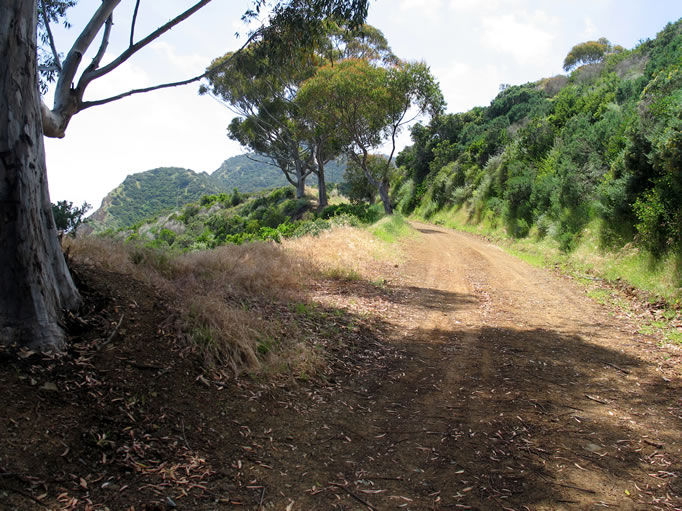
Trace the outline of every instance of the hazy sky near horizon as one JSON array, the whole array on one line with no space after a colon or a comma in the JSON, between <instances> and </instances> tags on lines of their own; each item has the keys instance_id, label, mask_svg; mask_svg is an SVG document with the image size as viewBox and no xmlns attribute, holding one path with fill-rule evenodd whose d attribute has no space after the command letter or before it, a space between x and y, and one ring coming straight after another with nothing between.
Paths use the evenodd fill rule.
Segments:
<instances>
[{"instance_id":1,"label":"hazy sky near horizon","mask_svg":"<svg viewBox=\"0 0 682 511\"><path fill-rule=\"evenodd\" d=\"M368 22L383 31L395 54L404 59L425 61L439 82L451 113L489 104L498 92L500 83L520 84L559 74L566 53L578 42L604 37L629 49L645 39L654 37L666 24L682 17L682 2L675 0L372 0ZM198 172L213 172L227 158L245 151L226 136L226 127L235 114L212 98L198 95L198 84L139 95L83 111L72 119L64 139L45 139L51 200L69 200L77 204L87 201L96 209L105 195L122 182L127 175L162 166L186 167ZM240 19L249 4L248 0L216 0L141 51L127 63L88 87L85 100L96 100L135 88L184 79L201 74L212 59L240 46L244 40L234 38L235 31L247 32ZM142 1L135 34L139 39L195 2L184 0ZM81 0L68 16L73 26L70 30L55 29L58 50L64 54L99 4L99 0ZM134 0L123 0L115 15L113 33L106 58L116 57L127 45ZM409 134L403 134L401 144L410 143Z\"/></svg>"}]
</instances>

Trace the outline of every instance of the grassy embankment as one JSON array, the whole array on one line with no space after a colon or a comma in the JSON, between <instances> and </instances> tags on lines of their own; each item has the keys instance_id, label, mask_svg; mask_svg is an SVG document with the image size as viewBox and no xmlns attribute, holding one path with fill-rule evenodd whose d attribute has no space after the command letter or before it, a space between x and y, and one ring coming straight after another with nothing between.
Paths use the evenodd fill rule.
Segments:
<instances>
[{"instance_id":1,"label":"grassy embankment","mask_svg":"<svg viewBox=\"0 0 682 511\"><path fill-rule=\"evenodd\" d=\"M324 352L319 343L321 333L307 330L306 322L312 320L323 326L328 315L343 316L343 311L328 311L316 305L309 292L313 283L323 279L371 280L365 270L375 262L396 262L400 259L399 249L391 242L412 232L401 216L380 220L367 228L340 225L317 233L286 240L281 243L259 241L239 245L229 244L214 248L183 253L162 247L99 237L88 237L66 241L71 258L77 263L139 280L147 284L172 303L178 317L179 333L193 350L202 356L207 372L218 379L246 373L259 377L287 373L299 378L314 374L325 365Z\"/></svg>"}]
</instances>

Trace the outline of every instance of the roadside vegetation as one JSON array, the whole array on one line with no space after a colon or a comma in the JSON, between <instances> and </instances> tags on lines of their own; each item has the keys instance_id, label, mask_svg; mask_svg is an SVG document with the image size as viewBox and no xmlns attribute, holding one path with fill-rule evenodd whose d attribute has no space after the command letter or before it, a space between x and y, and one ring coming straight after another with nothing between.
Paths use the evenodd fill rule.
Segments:
<instances>
[{"instance_id":1,"label":"roadside vegetation","mask_svg":"<svg viewBox=\"0 0 682 511\"><path fill-rule=\"evenodd\" d=\"M270 191L244 194L235 189L231 194L223 193L202 196L197 202L189 203L170 213L152 220L140 222L128 227L102 232L100 236L109 237L151 248L169 249L174 252L188 252L218 247L227 244L239 244L256 241L272 241L279 242L283 239L299 237L308 234L317 234L336 225L359 225L372 223L380 217L378 209L365 204L351 204L339 200L320 211L310 194L297 199L293 188L278 188Z\"/></svg>"},{"instance_id":2,"label":"roadside vegetation","mask_svg":"<svg viewBox=\"0 0 682 511\"><path fill-rule=\"evenodd\" d=\"M340 202L317 212L311 198L295 199L293 189L281 188L265 193L207 195L169 215L125 229L65 240L65 248L73 261L107 271L113 271L148 284L170 300L177 312L178 329L191 348L202 355L207 373L221 379L246 372L255 375L271 373L314 374L324 365L324 353L310 340L296 320L278 310L296 303L304 318L316 309L305 290L317 279L366 280L364 268L373 261L393 261L399 259L399 250L389 244L413 231L400 215L381 219L380 207Z\"/></svg>"}]
</instances>

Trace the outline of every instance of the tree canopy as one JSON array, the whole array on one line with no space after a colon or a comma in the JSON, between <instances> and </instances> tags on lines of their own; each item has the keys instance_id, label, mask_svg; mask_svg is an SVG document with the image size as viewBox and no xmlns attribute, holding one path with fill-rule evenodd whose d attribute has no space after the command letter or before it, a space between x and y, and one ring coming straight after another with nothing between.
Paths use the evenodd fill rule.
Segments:
<instances>
[{"instance_id":1,"label":"tree canopy","mask_svg":"<svg viewBox=\"0 0 682 511\"><path fill-rule=\"evenodd\" d=\"M333 65L326 65L302 85L296 101L306 113L306 117L325 129L335 133L350 159L358 163L365 173L368 180L379 192L386 212L391 213L392 209L388 192L388 172L377 177L369 168L368 164L370 152L377 149L387 140L391 145L390 155L386 160L387 169L392 161L395 152L396 136L407 123L422 114L437 115L444 106L444 100L437 84L424 63L403 63L387 68L376 66L364 60L352 58Z\"/></svg>"},{"instance_id":2,"label":"tree canopy","mask_svg":"<svg viewBox=\"0 0 682 511\"><path fill-rule=\"evenodd\" d=\"M281 31L278 36L278 45L273 47L268 40L256 44L237 55L229 53L213 61L209 70L208 83L201 86L200 93L209 93L224 102L237 114L228 127L228 135L246 147L266 158L282 170L289 182L297 188L298 196L302 198L305 179L311 174L317 174L320 207L327 205L324 165L339 155L341 147L333 131L322 127L306 114L296 99L300 86L326 64L338 62L350 58L360 58L383 66L398 62L381 31L368 25L353 27L342 20L328 18L322 22L311 44L302 44L298 31Z\"/></svg>"},{"instance_id":3,"label":"tree canopy","mask_svg":"<svg viewBox=\"0 0 682 511\"><path fill-rule=\"evenodd\" d=\"M601 62L606 55L612 53L617 53L623 51L623 47L619 45L613 46L611 42L605 38L601 38L595 41L588 41L575 45L567 55L564 60L563 67L564 71L569 71L582 64L589 64Z\"/></svg>"}]
</instances>

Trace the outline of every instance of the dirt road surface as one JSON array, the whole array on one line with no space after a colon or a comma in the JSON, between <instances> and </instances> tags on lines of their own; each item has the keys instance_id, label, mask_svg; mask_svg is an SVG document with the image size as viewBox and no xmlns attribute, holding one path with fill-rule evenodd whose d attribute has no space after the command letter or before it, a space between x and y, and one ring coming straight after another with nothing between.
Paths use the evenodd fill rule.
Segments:
<instances>
[{"instance_id":1,"label":"dirt road surface","mask_svg":"<svg viewBox=\"0 0 682 511\"><path fill-rule=\"evenodd\" d=\"M320 300L354 309L376 311L385 325L385 343L394 350L377 357L377 369L358 368L357 373L338 377L333 391L312 391L308 407L287 426L288 413L272 409L277 418L266 426L273 438L290 438L284 445L275 442L264 448L267 468L251 471L264 489L263 506L274 509L515 509L680 509L682 482L677 476L682 469L682 412L678 361L667 360L651 341L635 334L628 322L587 298L584 291L566 278L530 266L479 238L437 227L415 224L421 235L405 244L407 260L387 278L389 284L376 295L357 289L321 292Z\"/></svg>"}]
</instances>

